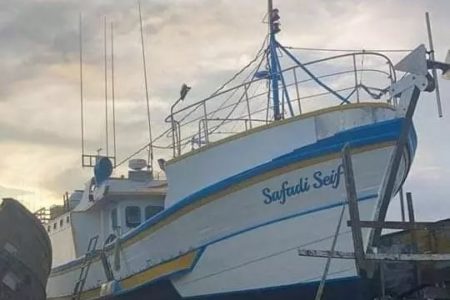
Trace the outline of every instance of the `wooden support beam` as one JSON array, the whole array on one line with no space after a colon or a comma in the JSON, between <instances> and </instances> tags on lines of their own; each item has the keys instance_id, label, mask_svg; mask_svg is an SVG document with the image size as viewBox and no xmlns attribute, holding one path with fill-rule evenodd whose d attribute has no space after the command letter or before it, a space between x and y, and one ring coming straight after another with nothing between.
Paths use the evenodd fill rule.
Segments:
<instances>
[{"instance_id":1,"label":"wooden support beam","mask_svg":"<svg viewBox=\"0 0 450 300\"><path fill-rule=\"evenodd\" d=\"M407 192L406 195L407 202L408 214L409 220L412 224L413 223L415 222L415 218L413 205L412 196L411 192Z\"/></svg>"},{"instance_id":2,"label":"wooden support beam","mask_svg":"<svg viewBox=\"0 0 450 300\"><path fill-rule=\"evenodd\" d=\"M371 260L397 261L423 261L421 262L430 261L450 261L450 254L429 254L409 253L379 253L375 254L366 254L366 259Z\"/></svg>"},{"instance_id":3,"label":"wooden support beam","mask_svg":"<svg viewBox=\"0 0 450 300\"><path fill-rule=\"evenodd\" d=\"M359 221L359 226L363 228L367 228L390 229L413 230L429 230L442 228L446 228L450 229L450 223L426 222L417 222L411 223L413 222L391 221ZM347 224L350 228L352 225L352 221L347 221Z\"/></svg>"},{"instance_id":4,"label":"wooden support beam","mask_svg":"<svg viewBox=\"0 0 450 300\"><path fill-rule=\"evenodd\" d=\"M407 192L406 195L409 223L414 224L415 222L415 218L413 204L412 196L411 192ZM418 287L420 284L420 280L421 282L420 275L420 266L416 263L415 265L414 263L415 275L415 283ZM416 232L412 230L411 234L411 238L414 251L418 251L417 236Z\"/></svg>"},{"instance_id":5,"label":"wooden support beam","mask_svg":"<svg viewBox=\"0 0 450 300\"><path fill-rule=\"evenodd\" d=\"M374 219L378 221L382 221L385 219L390 201L393 196L398 169L400 165L402 157L408 142L408 137L411 131L413 125L412 120L419 96L421 91L417 87L413 86L408 90L405 90L401 95L401 101L409 102L404 118L404 120L398 141L390 160L386 174L384 178L380 195L379 203L376 209L375 217ZM383 229L375 229L371 231L369 239L369 247L377 246ZM414 76L413 74L408 76Z\"/></svg>"},{"instance_id":6,"label":"wooden support beam","mask_svg":"<svg viewBox=\"0 0 450 300\"><path fill-rule=\"evenodd\" d=\"M364 256L365 253L364 248L362 235L361 228L359 225L360 221L359 210L357 201L357 197L355 180L353 170L350 147L347 143L342 150L342 158L344 171L345 183L346 190L349 209L350 219L352 222L351 224L355 255L357 269L360 276L361 274L361 270L365 269Z\"/></svg>"},{"instance_id":7,"label":"wooden support beam","mask_svg":"<svg viewBox=\"0 0 450 300\"><path fill-rule=\"evenodd\" d=\"M355 259L355 255L354 252L333 251L333 253L327 250L320 250L300 249L301 248L297 249L298 255L298 256L317 257L327 258L329 257L343 259Z\"/></svg>"},{"instance_id":8,"label":"wooden support beam","mask_svg":"<svg viewBox=\"0 0 450 300\"><path fill-rule=\"evenodd\" d=\"M367 253L364 258L368 260L379 261L443 261L450 261L450 254L429 254L407 253L381 253L373 254ZM334 251L332 254L331 251L325 250L320 250L302 249L298 248L297 251L299 256L316 257L328 258L329 257L340 259L355 259L356 257L354 252Z\"/></svg>"}]
</instances>

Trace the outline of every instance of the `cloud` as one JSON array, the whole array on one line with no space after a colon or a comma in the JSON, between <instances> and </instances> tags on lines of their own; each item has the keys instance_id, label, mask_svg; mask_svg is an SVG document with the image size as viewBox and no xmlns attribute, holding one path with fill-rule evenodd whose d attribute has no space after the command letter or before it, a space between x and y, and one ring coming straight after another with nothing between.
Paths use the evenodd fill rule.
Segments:
<instances>
[{"instance_id":1,"label":"cloud","mask_svg":"<svg viewBox=\"0 0 450 300\"><path fill-rule=\"evenodd\" d=\"M0 3L0 69L0 146L2 167L0 178L5 186L15 187L19 180L28 191L37 191L47 199L43 202L59 201L59 195L66 190L80 188L91 172L80 168L80 125L78 51L78 19L80 10L83 16L83 28L86 150L90 153L104 146L104 129L103 18L114 22L115 38L115 84L118 154L120 160L148 141L146 110L137 2L96 0L92 1L7 0ZM172 104L177 99L181 83L187 83L193 87L183 105L187 105L207 96L253 58L266 34L267 26L261 22L266 10L266 3L258 1L157 0L153 1L142 1L142 8L154 136L161 134L169 126L164 121ZM284 45L310 47L355 48L412 48L426 40L423 16L425 9L431 12L438 57L443 56L450 41L446 31L449 23L446 13L450 8L448 1L387 1L372 1L351 0L343 1L313 1L284 0L275 2L280 9L282 28L279 38ZM448 193L445 171L450 164L450 158L446 153L450 143L441 134L450 130L447 118L437 121L433 96L427 95L421 99L415 119L419 140L417 156L406 187L421 195L443 196L433 185ZM316 57L308 52L295 52L303 62ZM432 212L418 200L418 211L430 216ZM443 95L449 95L450 89L442 84ZM127 167L121 167L116 173L124 173ZM168 151L159 151L157 155L166 156ZM449 105L444 102L444 108L447 113ZM25 177L22 170L30 170Z\"/></svg>"}]
</instances>

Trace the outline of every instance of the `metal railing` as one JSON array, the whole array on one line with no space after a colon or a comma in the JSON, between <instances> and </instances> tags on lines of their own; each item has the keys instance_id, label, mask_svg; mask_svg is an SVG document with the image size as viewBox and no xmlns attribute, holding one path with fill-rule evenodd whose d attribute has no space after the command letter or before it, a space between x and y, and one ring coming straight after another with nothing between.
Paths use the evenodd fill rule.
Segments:
<instances>
[{"instance_id":1,"label":"metal railing","mask_svg":"<svg viewBox=\"0 0 450 300\"><path fill-rule=\"evenodd\" d=\"M362 51L354 53L348 53L314 60L303 64L309 68L315 68L316 77L323 81L333 88L333 93L321 90L314 79L304 74L298 65L288 66L281 70L284 78L283 82L278 84L282 90L280 96L282 118L287 118L330 106L330 99L338 99L338 104L344 104L354 102L359 103L365 93L365 100L375 101L383 101L394 104L387 88L396 81L396 75L392 61L386 55L379 53ZM269 113L274 109L271 103L270 88L267 84L267 77L259 78L253 76L250 80L222 90L201 100L177 109L173 109L165 121L171 124L171 128L165 136L172 140L168 148L172 148L174 157L181 155L185 151L189 151L230 135L249 130L273 121ZM350 59L350 64L341 64L346 59ZM357 58L361 58L361 63L357 63Z\"/></svg>"}]
</instances>

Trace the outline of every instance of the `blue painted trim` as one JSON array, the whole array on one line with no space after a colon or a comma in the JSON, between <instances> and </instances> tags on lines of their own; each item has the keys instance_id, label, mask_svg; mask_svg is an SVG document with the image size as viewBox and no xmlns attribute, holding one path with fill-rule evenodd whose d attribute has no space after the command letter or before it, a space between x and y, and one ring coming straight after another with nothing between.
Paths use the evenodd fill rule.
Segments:
<instances>
[{"instance_id":1,"label":"blue painted trim","mask_svg":"<svg viewBox=\"0 0 450 300\"><path fill-rule=\"evenodd\" d=\"M353 148L356 148L389 141L394 141L398 138L404 119L394 119L363 126L340 132L331 137L320 140L316 143L299 148L289 153L279 157L267 163L258 166L230 177L205 188L188 196L172 206L162 211L122 237L123 240L129 239L133 237L181 209L201 199L216 193L232 186L237 183L241 182L262 174L285 166L293 163L339 152L345 144L350 143Z\"/></svg>"},{"instance_id":2,"label":"blue painted trim","mask_svg":"<svg viewBox=\"0 0 450 300\"><path fill-rule=\"evenodd\" d=\"M234 237L241 234L266 226L294 218L313 213L334 208L341 206L345 204L345 202L341 201L332 204L314 208L312 209L302 211L291 215L276 219L246 228L228 235L221 237L206 243L192 250L201 250L201 253L199 253L194 265L195 266L206 248L211 245ZM58 272L63 270L74 266L82 262L82 257L72 261L67 264L56 267L51 271ZM378 196L378 194L372 194L358 198L359 202L376 199ZM161 264L167 262L167 261L159 263ZM152 266L153 268L159 264Z\"/></svg>"},{"instance_id":3,"label":"blue painted trim","mask_svg":"<svg viewBox=\"0 0 450 300\"><path fill-rule=\"evenodd\" d=\"M201 256L208 246L234 237L261 227L267 226L276 223L301 216L326 210L338 207L343 205L347 202L341 201L330 205L324 206L317 208L303 211L292 215L277 219L254 226L245 229L228 235L217 239L207 243L194 250L199 250L199 251L191 268L183 270L178 271L155 279L135 288L127 290L121 290L120 294L128 293L141 287L154 282L165 279L171 276L176 275L180 275L192 271L195 267L201 257ZM374 194L359 198L358 199L359 203L360 202L378 198L378 194ZM310 284L308 282L304 284Z\"/></svg>"},{"instance_id":4,"label":"blue painted trim","mask_svg":"<svg viewBox=\"0 0 450 300\"><path fill-rule=\"evenodd\" d=\"M230 187L235 184L293 163L311 159L339 152L345 144L349 143L354 148L356 148L380 143L397 140L404 120L403 117L391 120L375 123L354 128L337 133L330 137L320 140L316 143L299 148L289 153L276 158L271 161L235 175L203 189L188 196L172 206L162 211L146 221L135 229L124 235L121 239L122 242L132 238L175 213L179 210L200 200L203 198ZM81 262L83 257L77 259L55 268L51 271L58 272ZM415 147L409 150L414 154L417 143L417 138L413 127L409 145ZM113 245L109 245L106 250L112 249Z\"/></svg>"},{"instance_id":5,"label":"blue painted trim","mask_svg":"<svg viewBox=\"0 0 450 300\"><path fill-rule=\"evenodd\" d=\"M318 212L339 207L347 203L343 201L341 201L332 204L311 209L302 211L294 214L277 219L272 220L267 222L256 225L250 227L225 236L209 242L203 245L202 247L206 247L211 245L231 238L244 233L266 226L280 222L290 219ZM378 196L378 194L368 195L357 199L359 203L364 201L376 199Z\"/></svg>"}]
</instances>

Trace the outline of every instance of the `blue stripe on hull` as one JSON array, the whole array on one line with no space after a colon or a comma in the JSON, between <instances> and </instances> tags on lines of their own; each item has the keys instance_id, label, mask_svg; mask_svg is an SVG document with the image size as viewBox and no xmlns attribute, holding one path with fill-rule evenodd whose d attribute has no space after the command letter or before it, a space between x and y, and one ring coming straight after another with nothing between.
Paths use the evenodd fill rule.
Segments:
<instances>
[{"instance_id":1,"label":"blue stripe on hull","mask_svg":"<svg viewBox=\"0 0 450 300\"><path fill-rule=\"evenodd\" d=\"M194 202L230 187L238 183L281 167L297 162L339 152L345 144L349 143L352 147L356 148L379 143L397 140L404 122L404 118L399 118L362 126L339 132L332 136L318 141L316 143L299 148L289 153L276 158L271 161L248 170L216 183L190 195L177 203L151 218L141 225L123 236L122 240L130 239L141 232L153 226L160 221L184 207L189 205ZM409 141L412 141L411 146L415 147L416 142L414 142L415 134L414 127L412 129ZM410 149L412 157L414 153L415 149Z\"/></svg>"},{"instance_id":2,"label":"blue stripe on hull","mask_svg":"<svg viewBox=\"0 0 450 300\"><path fill-rule=\"evenodd\" d=\"M404 121L403 117L390 120L362 126L339 132L332 136L318 141L316 143L299 148L291 152L276 158L269 162L255 167L214 184L203 189L188 196L173 206L166 209L146 221L134 230L130 231L121 237L121 242L125 242L162 221L186 206L229 187L235 184L284 166L297 162L339 152L346 143L350 143L355 148L379 143L397 140ZM413 126L409 139L410 164L417 144L416 134ZM52 272L59 272L81 263L83 258L81 257L75 260L54 268ZM112 244L106 247L109 252L114 247Z\"/></svg>"},{"instance_id":3,"label":"blue stripe on hull","mask_svg":"<svg viewBox=\"0 0 450 300\"><path fill-rule=\"evenodd\" d=\"M127 294L110 298L109 299L131 300L136 299L163 300L176 300L180 299L199 300L300 300L313 300L315 296L319 282L305 283L271 288L250 290L238 292L184 298L179 295L169 280L161 280ZM376 295L373 288L368 281L363 280L357 277L347 278L327 281L324 291L323 300L372 300Z\"/></svg>"}]
</instances>

